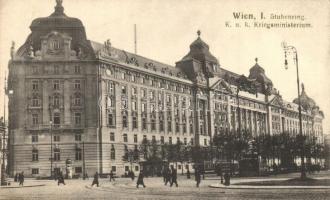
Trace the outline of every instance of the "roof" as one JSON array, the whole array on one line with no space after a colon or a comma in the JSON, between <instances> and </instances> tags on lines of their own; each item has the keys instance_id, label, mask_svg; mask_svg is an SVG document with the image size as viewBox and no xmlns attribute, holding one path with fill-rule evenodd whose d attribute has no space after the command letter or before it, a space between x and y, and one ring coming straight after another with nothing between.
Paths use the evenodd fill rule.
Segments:
<instances>
[{"instance_id":1,"label":"roof","mask_svg":"<svg viewBox=\"0 0 330 200\"><path fill-rule=\"evenodd\" d=\"M160 62L152 59L147 58L143 56L139 55L110 46L110 50L113 57L113 58L121 62L134 65L137 67L143 67L143 68L151 71L158 72L172 76L175 76L179 78L187 79L186 75L182 72L180 68L177 68L173 66L166 64ZM89 41L96 55L100 54L105 48L105 44L102 44L98 42L93 41Z\"/></svg>"}]
</instances>

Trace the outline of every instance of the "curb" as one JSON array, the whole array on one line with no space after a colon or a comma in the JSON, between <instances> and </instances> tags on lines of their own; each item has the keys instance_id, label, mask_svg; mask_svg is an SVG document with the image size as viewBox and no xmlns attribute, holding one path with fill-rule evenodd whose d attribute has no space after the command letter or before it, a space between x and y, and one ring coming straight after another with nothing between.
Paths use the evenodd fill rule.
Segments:
<instances>
[{"instance_id":1,"label":"curb","mask_svg":"<svg viewBox=\"0 0 330 200\"><path fill-rule=\"evenodd\" d=\"M0 186L0 189L4 189L17 188L33 187L38 187L45 186L45 184L37 184L39 185L34 185L20 186Z\"/></svg>"},{"instance_id":2,"label":"curb","mask_svg":"<svg viewBox=\"0 0 330 200\"><path fill-rule=\"evenodd\" d=\"M210 188L214 188L229 189L330 189L330 186L258 186L240 185L235 185L225 186L217 184L212 184L214 185L209 185Z\"/></svg>"}]
</instances>

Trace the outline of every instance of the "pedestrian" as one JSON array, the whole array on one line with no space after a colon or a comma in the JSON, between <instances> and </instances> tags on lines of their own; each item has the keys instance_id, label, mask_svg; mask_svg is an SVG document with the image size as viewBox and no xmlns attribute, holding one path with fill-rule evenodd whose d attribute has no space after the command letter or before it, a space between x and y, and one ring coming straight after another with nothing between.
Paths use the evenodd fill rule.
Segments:
<instances>
[{"instance_id":1,"label":"pedestrian","mask_svg":"<svg viewBox=\"0 0 330 200\"><path fill-rule=\"evenodd\" d=\"M94 176L94 178L91 186L94 187L92 186L96 184L98 188L99 186L99 175L97 171Z\"/></svg>"},{"instance_id":2,"label":"pedestrian","mask_svg":"<svg viewBox=\"0 0 330 200\"><path fill-rule=\"evenodd\" d=\"M114 176L114 174L112 170L110 172L110 183L112 180L115 181Z\"/></svg>"},{"instance_id":3,"label":"pedestrian","mask_svg":"<svg viewBox=\"0 0 330 200\"><path fill-rule=\"evenodd\" d=\"M58 186L61 184L66 185L64 181L64 177L62 171L61 171L58 176Z\"/></svg>"},{"instance_id":4,"label":"pedestrian","mask_svg":"<svg viewBox=\"0 0 330 200\"><path fill-rule=\"evenodd\" d=\"M224 184L225 186L229 186L230 184L230 176L228 172L226 172L224 176L224 180L225 180Z\"/></svg>"},{"instance_id":5,"label":"pedestrian","mask_svg":"<svg viewBox=\"0 0 330 200\"><path fill-rule=\"evenodd\" d=\"M14 177L14 182L18 182L18 173L16 173Z\"/></svg>"},{"instance_id":6,"label":"pedestrian","mask_svg":"<svg viewBox=\"0 0 330 200\"><path fill-rule=\"evenodd\" d=\"M199 187L201 180L201 173L199 169L197 167L195 170L195 177L196 183L196 187Z\"/></svg>"},{"instance_id":7,"label":"pedestrian","mask_svg":"<svg viewBox=\"0 0 330 200\"><path fill-rule=\"evenodd\" d=\"M135 175L133 171L131 169L130 174L132 181L134 181L135 177Z\"/></svg>"},{"instance_id":8,"label":"pedestrian","mask_svg":"<svg viewBox=\"0 0 330 200\"><path fill-rule=\"evenodd\" d=\"M138 186L141 185L145 188L146 187L144 183L144 175L142 170L141 170L138 177L136 188L140 187Z\"/></svg>"},{"instance_id":9,"label":"pedestrian","mask_svg":"<svg viewBox=\"0 0 330 200\"><path fill-rule=\"evenodd\" d=\"M191 177L190 172L188 167L187 172L187 179L190 179Z\"/></svg>"},{"instance_id":10,"label":"pedestrian","mask_svg":"<svg viewBox=\"0 0 330 200\"><path fill-rule=\"evenodd\" d=\"M164 173L165 180L165 184L166 186L168 182L170 185L171 181L171 172L169 168L166 168L165 172Z\"/></svg>"},{"instance_id":11,"label":"pedestrian","mask_svg":"<svg viewBox=\"0 0 330 200\"><path fill-rule=\"evenodd\" d=\"M19 186L23 186L24 180L24 171L23 171L18 175L19 185Z\"/></svg>"},{"instance_id":12,"label":"pedestrian","mask_svg":"<svg viewBox=\"0 0 330 200\"><path fill-rule=\"evenodd\" d=\"M177 170L173 168L175 167L171 166L171 182L170 186L171 188L174 182L176 185L176 187L178 187L177 178Z\"/></svg>"}]
</instances>

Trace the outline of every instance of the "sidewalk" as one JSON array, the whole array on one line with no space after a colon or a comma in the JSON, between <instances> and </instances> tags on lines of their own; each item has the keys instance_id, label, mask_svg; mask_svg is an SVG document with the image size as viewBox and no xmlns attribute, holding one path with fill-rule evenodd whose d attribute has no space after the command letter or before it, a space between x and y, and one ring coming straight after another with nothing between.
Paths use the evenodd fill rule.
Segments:
<instances>
[{"instance_id":1,"label":"sidewalk","mask_svg":"<svg viewBox=\"0 0 330 200\"><path fill-rule=\"evenodd\" d=\"M226 186L222 184L218 183L209 185L209 187L213 188L230 189L330 189L330 186L293 186L295 185L289 186L278 186L280 185L274 186L266 186L242 185L235 185L238 183L250 182L267 181L281 181L291 179L289 178L251 178L247 179L232 179L231 184L230 186ZM314 178L317 179L323 179L321 178Z\"/></svg>"}]
</instances>

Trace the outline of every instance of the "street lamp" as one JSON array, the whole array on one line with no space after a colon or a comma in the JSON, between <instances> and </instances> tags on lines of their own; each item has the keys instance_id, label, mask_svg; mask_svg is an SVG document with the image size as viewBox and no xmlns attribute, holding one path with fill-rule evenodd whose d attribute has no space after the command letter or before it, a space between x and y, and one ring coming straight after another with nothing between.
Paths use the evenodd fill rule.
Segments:
<instances>
[{"instance_id":1,"label":"street lamp","mask_svg":"<svg viewBox=\"0 0 330 200\"><path fill-rule=\"evenodd\" d=\"M51 143L51 148L50 146L51 150L50 152L51 156L50 159L51 163L50 172L50 177L52 180L53 176L53 143L52 128L52 121L48 122L50 123L50 127L49 131L50 129Z\"/></svg>"},{"instance_id":2,"label":"street lamp","mask_svg":"<svg viewBox=\"0 0 330 200\"><path fill-rule=\"evenodd\" d=\"M301 138L301 162L301 179L305 179L306 177L305 167L304 156L304 141L302 129L302 120L301 107L300 88L299 73L298 60L298 56L297 49L293 46L289 46L285 43L287 42L282 42L282 46L285 54L285 69L288 69L288 65L287 56L289 54L293 54L293 59L296 65L297 84L298 99L299 121L299 129L300 133L299 134Z\"/></svg>"}]
</instances>

